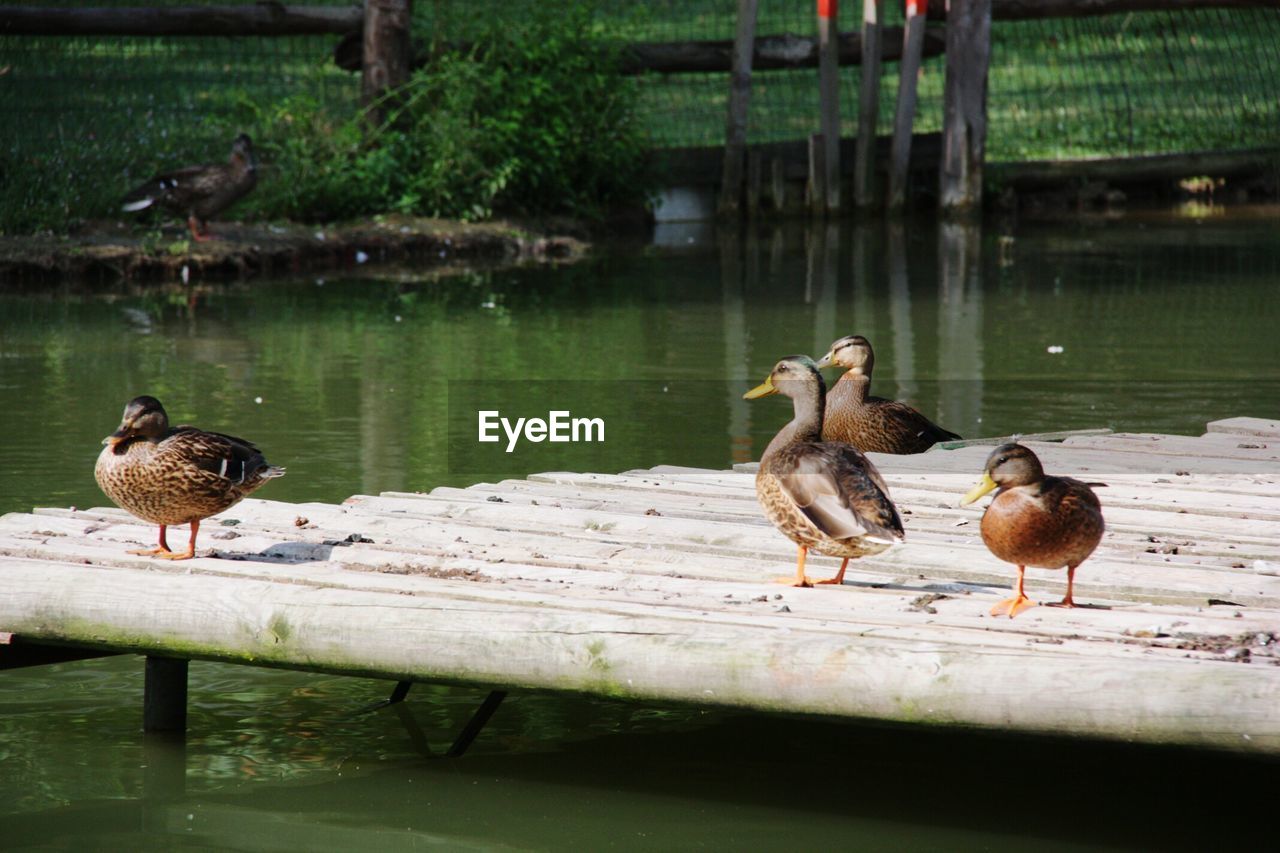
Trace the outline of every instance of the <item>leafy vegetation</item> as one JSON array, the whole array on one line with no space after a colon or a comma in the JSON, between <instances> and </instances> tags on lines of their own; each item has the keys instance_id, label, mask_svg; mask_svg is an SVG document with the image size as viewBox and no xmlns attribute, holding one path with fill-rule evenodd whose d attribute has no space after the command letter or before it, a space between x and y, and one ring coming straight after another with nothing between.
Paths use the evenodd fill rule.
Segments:
<instances>
[{"instance_id":1,"label":"leafy vegetation","mask_svg":"<svg viewBox=\"0 0 1280 853\"><path fill-rule=\"evenodd\" d=\"M251 126L262 158L281 179L266 182L246 204L258 216L328 221L388 211L476 221L498 213L565 214L593 218L602 216L612 204L643 202L646 188L644 166L647 142L634 116L634 85L615 71L609 46L593 33L589 8L579 6L533 15L519 24L483 29L464 51L441 50L402 88L384 101L385 123L370 130L361 115L337 115L313 98L295 97L261 107L246 99L226 130Z\"/></svg>"},{"instance_id":2,"label":"leafy vegetation","mask_svg":"<svg viewBox=\"0 0 1280 853\"><path fill-rule=\"evenodd\" d=\"M0 150L0 174L7 178L9 204L0 201L0 231L66 227L69 219L115 215L123 183L100 188L65 179L76 172L67 161L76 154L106 160L95 171L112 178L131 171L122 159L136 160L139 147L153 156L151 171L191 164L194 151L208 152L202 159L221 160L226 150L192 138L228 140L241 131L252 135L263 172L257 190L237 206L236 215L248 218L332 221L389 212L473 220L504 214L603 217L612 206L645 202L648 141L635 115L636 83L616 72L613 46L597 32L589 3L532 11L518 19L489 17L490 25L475 28L466 48L433 50L433 59L382 105L387 118L381 126L371 129L355 105L304 94L265 99L253 88L222 89L219 104L203 103L207 121L150 134L124 123L108 146L58 147L52 156L33 148ZM150 174L135 170L130 182Z\"/></svg>"}]
</instances>

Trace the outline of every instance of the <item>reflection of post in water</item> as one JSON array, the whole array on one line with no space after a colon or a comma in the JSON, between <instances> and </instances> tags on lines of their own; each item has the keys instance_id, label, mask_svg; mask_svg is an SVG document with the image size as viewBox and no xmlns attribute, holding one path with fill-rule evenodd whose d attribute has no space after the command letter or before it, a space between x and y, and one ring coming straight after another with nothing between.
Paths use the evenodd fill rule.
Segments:
<instances>
[{"instance_id":1,"label":"reflection of post in water","mask_svg":"<svg viewBox=\"0 0 1280 853\"><path fill-rule=\"evenodd\" d=\"M838 331L837 337L852 334L861 334L873 341L877 340L873 312L872 287L879 278L876 261L878 257L876 250L880 239L878 223L873 220L859 220L852 225L853 322Z\"/></svg>"},{"instance_id":2,"label":"reflection of post in water","mask_svg":"<svg viewBox=\"0 0 1280 853\"><path fill-rule=\"evenodd\" d=\"M740 233L735 226L719 228L717 241L720 251L724 332L724 374L727 391L728 425L730 456L732 463L752 461L752 444L750 434L750 406L732 379L743 375L748 367L748 356L744 296L743 243ZM753 228L747 235L745 248L746 260L746 286L754 290L758 282L760 244Z\"/></svg>"},{"instance_id":3,"label":"reflection of post in water","mask_svg":"<svg viewBox=\"0 0 1280 853\"><path fill-rule=\"evenodd\" d=\"M173 802L185 797L185 780L187 756L186 740L184 733L170 734L149 733L141 739L144 764L140 817L143 831L165 833L171 829L170 822L173 815Z\"/></svg>"},{"instance_id":4,"label":"reflection of post in water","mask_svg":"<svg viewBox=\"0 0 1280 853\"><path fill-rule=\"evenodd\" d=\"M784 229L781 225L774 225L772 229L769 250L769 281L777 281L783 273L786 245L786 235Z\"/></svg>"},{"instance_id":5,"label":"reflection of post in water","mask_svg":"<svg viewBox=\"0 0 1280 853\"><path fill-rule=\"evenodd\" d=\"M401 490L407 487L404 473L407 469L403 422L405 414L401 403L409 400L403 389L394 389L393 377L387 375L388 361L383 355L378 333L371 330L364 333L358 408L362 481L361 488L370 495L385 490Z\"/></svg>"},{"instance_id":6,"label":"reflection of post in water","mask_svg":"<svg viewBox=\"0 0 1280 853\"><path fill-rule=\"evenodd\" d=\"M983 358L982 335L981 222L976 221L944 221L939 228L939 375L941 382L937 422L946 424L966 437L981 435Z\"/></svg>"},{"instance_id":7,"label":"reflection of post in water","mask_svg":"<svg viewBox=\"0 0 1280 853\"><path fill-rule=\"evenodd\" d=\"M824 224L815 224L809 229L812 238L810 267L814 309L814 341L811 353L814 357L820 357L838 335L837 303L839 288L839 265L838 260L840 241L838 222L831 221Z\"/></svg>"},{"instance_id":8,"label":"reflection of post in water","mask_svg":"<svg viewBox=\"0 0 1280 853\"><path fill-rule=\"evenodd\" d=\"M888 241L889 318L892 335L892 348L897 386L892 399L907 401L919 407L917 396L914 334L912 324L905 228L903 221L895 218L888 224Z\"/></svg>"}]
</instances>

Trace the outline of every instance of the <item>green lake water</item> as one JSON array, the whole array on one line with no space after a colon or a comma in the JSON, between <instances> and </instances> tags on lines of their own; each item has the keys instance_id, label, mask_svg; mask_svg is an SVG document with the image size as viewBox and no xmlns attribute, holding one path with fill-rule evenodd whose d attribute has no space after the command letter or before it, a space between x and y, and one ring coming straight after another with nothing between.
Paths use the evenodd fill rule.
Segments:
<instances>
[{"instance_id":1,"label":"green lake water","mask_svg":"<svg viewBox=\"0 0 1280 853\"><path fill-rule=\"evenodd\" d=\"M611 471L663 463L720 468L755 458L789 413L782 400L741 401L781 355L823 352L835 337L860 332L876 345L875 393L910 400L948 429L970 436L1085 428L1199 434L1207 421L1239 415L1280 417L1280 213L1222 216L1167 215L967 231L953 227L770 229L745 235L695 226L663 228L659 245L611 245L586 263L442 275L409 268L189 288L63 285L0 292L0 512L107 503L92 479L93 460L129 397L157 395L175 420L247 436L289 472L257 494L274 500L338 502L352 494L461 485L548 470ZM483 693L418 684L402 707L355 714L390 691L387 683L193 662L186 745L140 735L141 659L125 657L0 673L0 849L397 850L637 849L832 850L1202 849L1247 841L1263 829L1278 765L1241 757L770 717L536 694L512 695L464 759L438 758ZM476 441L478 408L531 418L559 409L605 421L604 444L524 444L514 451Z\"/></svg>"}]
</instances>

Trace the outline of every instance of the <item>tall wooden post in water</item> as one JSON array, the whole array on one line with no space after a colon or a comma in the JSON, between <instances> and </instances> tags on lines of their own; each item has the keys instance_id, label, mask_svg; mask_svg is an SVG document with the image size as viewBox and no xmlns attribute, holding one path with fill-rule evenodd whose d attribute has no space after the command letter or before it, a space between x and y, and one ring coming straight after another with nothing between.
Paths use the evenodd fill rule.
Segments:
<instances>
[{"instance_id":1,"label":"tall wooden post in water","mask_svg":"<svg viewBox=\"0 0 1280 853\"><path fill-rule=\"evenodd\" d=\"M412 47L410 35L412 12L412 0L365 0L362 49L363 53L361 99L370 126L379 127L387 117L380 101L387 93L405 84L409 79L412 61Z\"/></svg>"},{"instance_id":2,"label":"tall wooden post in water","mask_svg":"<svg viewBox=\"0 0 1280 853\"><path fill-rule=\"evenodd\" d=\"M946 46L946 74L944 92L943 149L940 170L940 206L944 211L961 212L980 206L982 201L983 167L985 153L987 81L990 52L991 0L951 0L947 21Z\"/></svg>"},{"instance_id":3,"label":"tall wooden post in water","mask_svg":"<svg viewBox=\"0 0 1280 853\"><path fill-rule=\"evenodd\" d=\"M860 90L853 191L854 203L859 208L869 208L874 202L874 169L876 149L876 127L878 120L879 96L881 69L881 39L880 0L863 0L863 16Z\"/></svg>"},{"instance_id":4,"label":"tall wooden post in water","mask_svg":"<svg viewBox=\"0 0 1280 853\"><path fill-rule=\"evenodd\" d=\"M892 209L900 209L905 205L906 190L914 117L916 107L918 75L921 66L928 0L906 0L906 17L903 52L899 68L900 72L899 87L891 151L888 206Z\"/></svg>"},{"instance_id":5,"label":"tall wooden post in water","mask_svg":"<svg viewBox=\"0 0 1280 853\"><path fill-rule=\"evenodd\" d=\"M817 0L817 20L819 63L820 113L820 131L822 139L821 175L822 193L827 213L838 213L840 206L840 173L839 150L840 141L839 90L838 0Z\"/></svg>"},{"instance_id":6,"label":"tall wooden post in water","mask_svg":"<svg viewBox=\"0 0 1280 853\"><path fill-rule=\"evenodd\" d=\"M736 217L740 213L747 125L758 0L739 0L731 72L726 124L726 140L718 205L719 215L726 217Z\"/></svg>"}]
</instances>

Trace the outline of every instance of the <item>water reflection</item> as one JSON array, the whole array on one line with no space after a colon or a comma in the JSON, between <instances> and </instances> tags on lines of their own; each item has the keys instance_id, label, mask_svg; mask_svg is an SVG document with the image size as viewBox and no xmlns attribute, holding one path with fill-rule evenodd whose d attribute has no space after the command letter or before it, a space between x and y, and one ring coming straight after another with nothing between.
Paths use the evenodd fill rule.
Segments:
<instances>
[{"instance_id":1,"label":"water reflection","mask_svg":"<svg viewBox=\"0 0 1280 853\"><path fill-rule=\"evenodd\" d=\"M963 436L1099 427L1197 434L1213 418L1277 413L1274 286L1280 249L1271 223L1227 220L1204 225L1139 221L1016 229L996 238L975 226L889 222L807 228L799 224L718 229L708 239L663 251L619 247L581 265L476 272L433 278L407 270L388 280L315 279L186 288L72 288L0 295L0 400L8 439L0 448L0 508L103 503L89 475L96 450L126 400L144 391L160 397L176 419L248 435L291 471L262 497L336 502L354 493L419 490L552 469L620 468L662 462L718 468L756 457L788 414L785 404L745 405L739 396L781 356L802 351L817 355L844 334L866 334L878 352L873 393L904 399ZM494 380L538 389L538 395L511 399L540 417L565 403L556 384L599 383L580 403L609 422L609 450L546 443L487 469L452 465L449 452L459 440L474 444L474 428L451 435L450 390Z\"/></svg>"}]
</instances>

